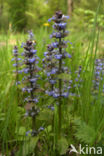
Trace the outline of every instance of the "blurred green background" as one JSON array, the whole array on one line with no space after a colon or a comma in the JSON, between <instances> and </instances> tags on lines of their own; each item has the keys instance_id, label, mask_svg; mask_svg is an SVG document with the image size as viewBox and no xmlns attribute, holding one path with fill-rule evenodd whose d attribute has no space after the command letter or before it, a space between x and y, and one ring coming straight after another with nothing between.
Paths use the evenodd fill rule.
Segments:
<instances>
[{"instance_id":1,"label":"blurred green background","mask_svg":"<svg viewBox=\"0 0 104 156\"><path fill-rule=\"evenodd\" d=\"M93 24L94 19L94 15L98 6L99 0L56 0L4 0L0 0L0 32L6 32L9 30L19 32L25 32L30 29L35 29L46 25L44 24L47 23L48 18L52 16L56 10L62 10L64 14L69 14L72 21L71 24L73 24L73 27L78 28L85 26L85 27ZM103 13L104 3L102 0L102 4L100 8L98 20L98 25L101 29L104 28L104 17Z\"/></svg>"}]
</instances>

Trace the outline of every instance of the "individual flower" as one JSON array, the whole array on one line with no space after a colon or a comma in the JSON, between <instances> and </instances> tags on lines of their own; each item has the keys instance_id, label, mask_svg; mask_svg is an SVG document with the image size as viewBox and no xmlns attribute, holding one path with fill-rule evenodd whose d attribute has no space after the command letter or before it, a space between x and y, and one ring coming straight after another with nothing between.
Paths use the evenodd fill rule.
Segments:
<instances>
[{"instance_id":1,"label":"individual flower","mask_svg":"<svg viewBox=\"0 0 104 156\"><path fill-rule=\"evenodd\" d=\"M45 23L43 24L45 27L49 27L51 25L49 23Z\"/></svg>"}]
</instances>

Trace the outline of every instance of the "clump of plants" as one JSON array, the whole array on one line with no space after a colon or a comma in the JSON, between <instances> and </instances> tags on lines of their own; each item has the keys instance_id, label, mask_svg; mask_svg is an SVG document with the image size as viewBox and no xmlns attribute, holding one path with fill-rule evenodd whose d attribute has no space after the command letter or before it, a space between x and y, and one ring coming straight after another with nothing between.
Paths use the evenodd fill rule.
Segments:
<instances>
[{"instance_id":1,"label":"clump of plants","mask_svg":"<svg viewBox=\"0 0 104 156\"><path fill-rule=\"evenodd\" d=\"M66 27L67 25L66 20L70 17L63 15L61 11L57 11L54 16L50 19L49 18L50 23L52 21L54 22L53 26L54 32L49 36L54 39L54 42L53 42L47 46L47 52L44 53L43 65L43 69L45 73L47 78L45 79L47 80L49 84L47 89L45 90L45 94L47 94L50 98L50 96L54 99L54 103L50 104L49 104L48 108L51 108L51 110L56 111L58 116L57 120L58 132L55 128L56 113L54 113L52 123L53 134L55 135L57 139L61 138L62 134L61 129L62 131L62 107L64 98L68 98L69 94L68 81L64 80L63 78L63 74L67 74L69 73L69 69L68 68L65 64L65 60L66 58L70 59L71 55L70 54L66 52L67 43L68 42L63 39L68 35L68 31L66 31ZM38 64L38 59L39 59L36 54L37 50L35 49L36 43L33 42L34 35L30 30L29 33L29 39L24 43L22 43L23 52L22 55L23 56L22 63L22 76L23 74L22 82L23 82L22 86L23 86L22 90L25 94L26 98L25 97L24 102L26 102L30 109L27 110L26 115L27 116L31 116L32 118L32 133L31 131L32 136L36 136L40 130L40 128L37 128L36 123L36 115L37 117L40 112L41 115L41 112L38 107L39 99L39 92L38 92L40 85L39 87L38 81L39 77L38 73L40 69L37 64ZM15 45L14 50L16 58L15 60L16 62L16 70L17 76L16 81L18 81L18 59L18 49ZM54 145L57 146L57 142L55 143L54 141ZM41 127L41 131L45 129ZM29 133L27 131L26 135Z\"/></svg>"},{"instance_id":2,"label":"clump of plants","mask_svg":"<svg viewBox=\"0 0 104 156\"><path fill-rule=\"evenodd\" d=\"M64 15L61 11L57 11L53 17L48 20L48 22L52 22L53 32L50 36L52 42L47 45L47 50L44 54L44 59L43 57L42 62L37 55L36 44L34 41L34 34L30 30L28 40L21 45L23 50L22 55L22 59L21 63L19 62L21 59L19 59L18 48L19 47L15 46L13 52L14 57L13 61L15 61L14 65L16 68L16 84L20 84L22 89L24 99L23 99L26 110L25 117L30 118L32 122L29 130L25 132L24 139L24 143L22 147L22 151L24 151L24 145L26 142L26 147L29 146L29 150L27 147L25 155L33 154L41 156L45 156L47 155L51 156L68 155L69 153L70 144L73 139L76 146L78 146L79 140L82 140L82 143L92 144L94 139L94 135L96 136L95 127L89 128L89 122L83 122L84 118L84 109L86 109L87 101L85 107L82 108L82 104L84 97L80 98L83 92L87 93L84 84L87 86L86 79L90 77L90 72L88 77L86 77L84 67L78 65L78 69L72 72L70 67L66 64L67 60L70 65L73 60L73 56L66 50L69 42L64 38L70 33L66 30L67 26L67 21L69 17ZM93 103L95 96L98 95L99 97L98 91L100 94L100 86L103 82L103 65L102 61L98 59L95 63L94 70L95 70L93 79L91 78L91 84L93 80L93 85L88 84L88 88L91 92L91 98L88 98L89 102ZM92 135L92 140L88 141L88 137L90 134L90 130L95 133ZM22 73L22 79L20 83L18 73ZM81 109L81 117L77 119L76 118L80 113ZM39 64L40 60L42 68L40 70ZM85 128L89 130L87 134L85 131ZM93 109L91 104L89 108ZM88 97L84 94L86 99ZM103 86L102 90L103 92L104 88ZM87 108L86 112L89 110ZM83 128L83 133L81 132Z\"/></svg>"}]
</instances>

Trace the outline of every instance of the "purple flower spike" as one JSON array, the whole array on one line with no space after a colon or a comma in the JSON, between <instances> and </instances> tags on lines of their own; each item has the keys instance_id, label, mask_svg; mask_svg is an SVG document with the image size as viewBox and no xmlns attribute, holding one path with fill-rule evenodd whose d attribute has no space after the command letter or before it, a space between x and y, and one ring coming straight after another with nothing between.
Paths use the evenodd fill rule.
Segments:
<instances>
[{"instance_id":1,"label":"purple flower spike","mask_svg":"<svg viewBox=\"0 0 104 156\"><path fill-rule=\"evenodd\" d=\"M43 65L45 73L46 73L48 82L50 86L49 90L46 91L46 94L53 97L57 102L58 107L60 106L63 98L68 98L69 94L69 90L71 90L71 83L67 80L64 79L62 75L62 77L60 76L64 73L69 74L69 68L65 66L65 62L64 59L67 58L71 58L71 55L65 51L65 48L67 48L67 44L68 42L63 39L68 35L68 33L70 32L66 31L67 22L66 24L66 19L67 19L70 17L63 15L61 11L57 11L53 17L48 20L54 22L53 27L54 31L53 32L50 36L50 38L54 38L54 42L53 42L47 46L47 52L44 53L45 58L43 60ZM47 107L54 111L54 107L52 106ZM69 84L69 87L66 85ZM59 119L61 118L59 115Z\"/></svg>"},{"instance_id":2,"label":"purple flower spike","mask_svg":"<svg viewBox=\"0 0 104 156\"><path fill-rule=\"evenodd\" d=\"M22 54L24 58L23 62L24 66L24 69L22 69L25 74L26 74L22 80L25 86L26 83L26 86L21 90L24 92L26 92L27 98L26 96L24 102L28 102L26 103L30 104L30 107L28 111L28 116L32 117L32 118L34 121L36 117L39 112L38 108L37 107L37 103L39 102L38 93L37 95L37 91L39 88L39 84L38 86L37 81L39 78L38 72L40 69L37 64L38 64L39 57L36 54L37 50L35 48L34 50L36 43L34 45L34 39L33 41L34 35L31 30L30 32L29 30L29 38L23 45L23 52ZM33 131L35 135L35 131L37 133L34 129Z\"/></svg>"},{"instance_id":3,"label":"purple flower spike","mask_svg":"<svg viewBox=\"0 0 104 156\"><path fill-rule=\"evenodd\" d=\"M18 49L18 47L16 46L14 46L13 52L14 58L11 60L14 61L13 65L16 69L17 70L12 71L16 73L16 85L20 84L19 77L19 73L22 73L22 70L19 70L19 67L23 64L19 61L23 60L17 56L19 56Z\"/></svg>"}]
</instances>

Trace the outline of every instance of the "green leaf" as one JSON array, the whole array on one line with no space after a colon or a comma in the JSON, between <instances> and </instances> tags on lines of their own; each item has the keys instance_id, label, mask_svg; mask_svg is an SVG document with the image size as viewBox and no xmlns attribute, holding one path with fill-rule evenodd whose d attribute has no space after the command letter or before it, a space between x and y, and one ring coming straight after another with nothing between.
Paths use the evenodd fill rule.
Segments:
<instances>
[{"instance_id":1,"label":"green leaf","mask_svg":"<svg viewBox=\"0 0 104 156\"><path fill-rule=\"evenodd\" d=\"M24 127L20 127L18 133L18 135L25 135L26 131L26 128Z\"/></svg>"},{"instance_id":2,"label":"green leaf","mask_svg":"<svg viewBox=\"0 0 104 156\"><path fill-rule=\"evenodd\" d=\"M52 111L50 110L43 110L39 115L37 118L38 120L45 121L51 121L52 119Z\"/></svg>"},{"instance_id":3,"label":"green leaf","mask_svg":"<svg viewBox=\"0 0 104 156\"><path fill-rule=\"evenodd\" d=\"M87 124L83 121L80 120L80 119L76 119L75 118L74 123L76 126L76 131L75 135L78 140L83 142L87 144L93 144L96 138L96 132L94 128Z\"/></svg>"},{"instance_id":4,"label":"green leaf","mask_svg":"<svg viewBox=\"0 0 104 156\"><path fill-rule=\"evenodd\" d=\"M30 140L24 143L22 147L16 155L17 156L21 156L19 155L25 156L29 156L29 154L34 153L35 148L39 139L39 137L37 136L30 139Z\"/></svg>"},{"instance_id":5,"label":"green leaf","mask_svg":"<svg viewBox=\"0 0 104 156\"><path fill-rule=\"evenodd\" d=\"M0 121L4 121L6 119L4 117L0 117Z\"/></svg>"},{"instance_id":6,"label":"green leaf","mask_svg":"<svg viewBox=\"0 0 104 156\"><path fill-rule=\"evenodd\" d=\"M67 74L63 73L65 74L59 74L57 77L60 79L66 80L70 80L71 79L71 75Z\"/></svg>"},{"instance_id":7,"label":"green leaf","mask_svg":"<svg viewBox=\"0 0 104 156\"><path fill-rule=\"evenodd\" d=\"M65 137L62 137L58 142L58 150L60 154L61 155L66 154L66 153L68 149L68 143Z\"/></svg>"},{"instance_id":8,"label":"green leaf","mask_svg":"<svg viewBox=\"0 0 104 156\"><path fill-rule=\"evenodd\" d=\"M95 13L93 11L89 10L85 10L85 14L88 15L94 15Z\"/></svg>"},{"instance_id":9,"label":"green leaf","mask_svg":"<svg viewBox=\"0 0 104 156\"><path fill-rule=\"evenodd\" d=\"M26 14L32 17L33 18L35 18L35 15L33 13L26 11Z\"/></svg>"},{"instance_id":10,"label":"green leaf","mask_svg":"<svg viewBox=\"0 0 104 156\"><path fill-rule=\"evenodd\" d=\"M50 125L47 127L46 127L44 131L50 133L52 130L52 126Z\"/></svg>"},{"instance_id":11,"label":"green leaf","mask_svg":"<svg viewBox=\"0 0 104 156\"><path fill-rule=\"evenodd\" d=\"M26 133L26 128L22 126L17 130L17 128L15 131L17 138L18 141L23 141Z\"/></svg>"}]
</instances>

